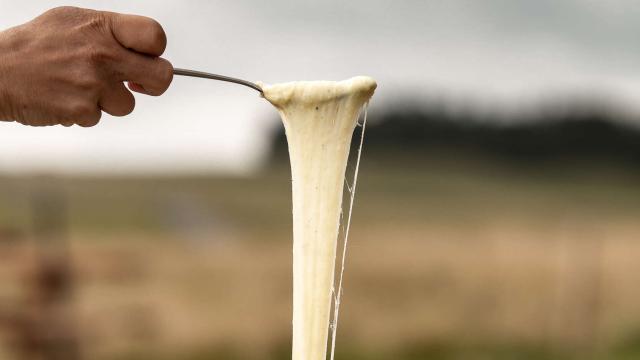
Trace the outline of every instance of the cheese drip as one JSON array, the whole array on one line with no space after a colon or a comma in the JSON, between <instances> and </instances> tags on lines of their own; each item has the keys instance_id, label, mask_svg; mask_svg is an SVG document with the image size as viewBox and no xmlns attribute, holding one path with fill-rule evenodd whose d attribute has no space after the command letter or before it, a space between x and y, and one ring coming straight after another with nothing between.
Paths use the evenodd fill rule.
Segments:
<instances>
[{"instance_id":1,"label":"cheese drip","mask_svg":"<svg viewBox=\"0 0 640 360\"><path fill-rule=\"evenodd\" d=\"M370 77L356 77L340 82L319 81L286 83L263 87L264 97L278 109L285 127L291 165L293 212L293 319L292 360L325 360L331 310L337 242L339 231L345 175L352 135L361 110L371 97L376 87L376 82Z\"/></svg>"}]
</instances>

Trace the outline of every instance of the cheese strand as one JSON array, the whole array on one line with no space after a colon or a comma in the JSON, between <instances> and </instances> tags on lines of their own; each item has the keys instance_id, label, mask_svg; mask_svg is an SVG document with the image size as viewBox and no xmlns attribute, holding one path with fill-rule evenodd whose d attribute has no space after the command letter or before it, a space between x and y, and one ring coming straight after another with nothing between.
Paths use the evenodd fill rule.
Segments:
<instances>
[{"instance_id":1,"label":"cheese strand","mask_svg":"<svg viewBox=\"0 0 640 360\"><path fill-rule=\"evenodd\" d=\"M352 183L352 187L348 187L350 194L349 210L345 232L342 255L341 262L341 268L339 278L338 290L334 300L334 313L330 328L331 328L331 346L330 359L334 360L336 342L338 321L343 287L343 279L345 267L346 254L349 234L353 210L360 163L366 127L368 103L364 108L364 117L362 125L362 128L355 169Z\"/></svg>"}]
</instances>

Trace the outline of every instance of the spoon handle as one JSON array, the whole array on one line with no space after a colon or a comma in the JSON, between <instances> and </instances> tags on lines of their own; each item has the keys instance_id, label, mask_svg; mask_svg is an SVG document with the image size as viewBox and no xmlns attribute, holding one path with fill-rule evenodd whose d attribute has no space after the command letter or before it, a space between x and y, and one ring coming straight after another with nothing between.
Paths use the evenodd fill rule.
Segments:
<instances>
[{"instance_id":1,"label":"spoon handle","mask_svg":"<svg viewBox=\"0 0 640 360\"><path fill-rule=\"evenodd\" d=\"M221 75L204 72L192 70L178 68L174 68L173 74L176 75L186 76L203 78L216 80L234 83L246 86L258 91L258 92L262 93L262 89L255 83L240 79L232 77Z\"/></svg>"}]
</instances>

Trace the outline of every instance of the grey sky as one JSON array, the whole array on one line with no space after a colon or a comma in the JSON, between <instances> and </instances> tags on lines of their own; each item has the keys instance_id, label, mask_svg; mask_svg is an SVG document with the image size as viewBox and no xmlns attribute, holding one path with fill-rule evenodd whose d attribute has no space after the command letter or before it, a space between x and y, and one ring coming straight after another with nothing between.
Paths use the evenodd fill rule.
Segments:
<instances>
[{"instance_id":1,"label":"grey sky","mask_svg":"<svg viewBox=\"0 0 640 360\"><path fill-rule=\"evenodd\" d=\"M270 82L319 79L338 80L362 74L378 79L379 89L373 99L372 110L381 109L399 95L412 90L423 96L442 92L458 98L503 108L514 108L556 95L594 92L609 95L632 112L640 114L640 9L634 1L541 0L521 1L510 0L384 1L361 0L343 1L203 1L68 1L0 0L0 27L5 28L28 20L51 6L66 4L147 15L158 19L165 27L169 40L166 56L175 65ZM138 107L128 118L105 117L100 125L93 129L63 128L32 129L9 123L0 124L0 172L24 171L65 172L89 171L126 173L184 171L251 171L261 160L268 141L267 133L274 125L275 111L252 91L241 87L201 80L176 78L170 90L161 98L137 97Z\"/></svg>"}]
</instances>

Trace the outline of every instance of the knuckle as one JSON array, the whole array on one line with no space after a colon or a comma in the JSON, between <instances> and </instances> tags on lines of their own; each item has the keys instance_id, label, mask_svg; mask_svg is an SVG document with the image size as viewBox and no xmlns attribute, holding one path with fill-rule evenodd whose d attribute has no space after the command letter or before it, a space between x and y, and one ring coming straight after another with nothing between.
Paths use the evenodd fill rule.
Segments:
<instances>
[{"instance_id":1,"label":"knuckle","mask_svg":"<svg viewBox=\"0 0 640 360\"><path fill-rule=\"evenodd\" d=\"M106 22L104 17L100 12L96 12L93 16L89 17L83 25L83 28L91 30L98 30L100 31L105 30L106 26Z\"/></svg>"},{"instance_id":2,"label":"knuckle","mask_svg":"<svg viewBox=\"0 0 640 360\"><path fill-rule=\"evenodd\" d=\"M86 50L86 54L85 55L89 61L89 62L94 63L99 63L104 61L106 55L102 49L98 47L92 45L88 45Z\"/></svg>"},{"instance_id":3,"label":"knuckle","mask_svg":"<svg viewBox=\"0 0 640 360\"><path fill-rule=\"evenodd\" d=\"M117 61L117 54L106 47L102 46L88 45L86 52L86 56L90 63L101 66L106 63Z\"/></svg>"},{"instance_id":4,"label":"knuckle","mask_svg":"<svg viewBox=\"0 0 640 360\"><path fill-rule=\"evenodd\" d=\"M97 76L86 75L81 77L77 81L77 85L79 89L86 93L93 94L101 87L101 82Z\"/></svg>"},{"instance_id":5,"label":"knuckle","mask_svg":"<svg viewBox=\"0 0 640 360\"><path fill-rule=\"evenodd\" d=\"M88 117L92 114L94 110L94 106L84 102L79 102L70 106L68 110L68 114L70 119L77 121L82 121Z\"/></svg>"},{"instance_id":6,"label":"knuckle","mask_svg":"<svg viewBox=\"0 0 640 360\"><path fill-rule=\"evenodd\" d=\"M70 6L57 6L59 7L55 7L48 10L43 14L47 15L51 15L72 14L78 12L80 9L76 7Z\"/></svg>"},{"instance_id":7,"label":"knuckle","mask_svg":"<svg viewBox=\"0 0 640 360\"><path fill-rule=\"evenodd\" d=\"M70 6L59 6L61 7L56 7L49 10L44 13L38 18L42 18L45 21L50 21L56 23L63 23L69 25L77 26L82 24L87 18L89 14L96 11Z\"/></svg>"}]
</instances>

